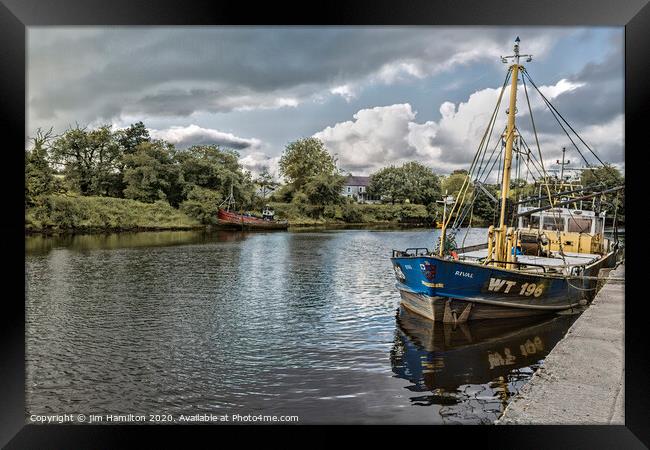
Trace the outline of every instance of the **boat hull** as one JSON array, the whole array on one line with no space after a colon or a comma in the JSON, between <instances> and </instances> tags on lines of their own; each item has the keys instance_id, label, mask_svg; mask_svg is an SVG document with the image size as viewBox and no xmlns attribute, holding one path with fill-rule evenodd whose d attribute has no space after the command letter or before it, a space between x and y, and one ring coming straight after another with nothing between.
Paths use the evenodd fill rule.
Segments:
<instances>
[{"instance_id":1,"label":"boat hull","mask_svg":"<svg viewBox=\"0 0 650 450\"><path fill-rule=\"evenodd\" d=\"M483 265L471 262L441 258L436 256L407 256L391 258L397 279L397 287L404 307L431 320L447 322L463 322L467 320L520 317L552 313L585 305L593 298L597 289L597 280L572 278L557 274L543 273L535 274ZM611 252L585 267L582 275L595 278L601 269L614 267L616 260L616 252Z\"/></svg>"},{"instance_id":2,"label":"boat hull","mask_svg":"<svg viewBox=\"0 0 650 450\"><path fill-rule=\"evenodd\" d=\"M254 217L242 215L220 209L218 212L217 223L221 228L243 230L286 230L289 225L287 221L280 221L266 220Z\"/></svg>"}]
</instances>

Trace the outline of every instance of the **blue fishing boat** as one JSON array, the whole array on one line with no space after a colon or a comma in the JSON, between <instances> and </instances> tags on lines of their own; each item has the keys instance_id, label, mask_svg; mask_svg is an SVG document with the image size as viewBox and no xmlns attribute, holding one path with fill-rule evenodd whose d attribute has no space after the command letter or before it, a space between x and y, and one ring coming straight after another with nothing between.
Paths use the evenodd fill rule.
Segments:
<instances>
[{"instance_id":1,"label":"blue fishing boat","mask_svg":"<svg viewBox=\"0 0 650 450\"><path fill-rule=\"evenodd\" d=\"M535 85L520 60L532 61L532 56L519 54L519 37L515 42L513 55L501 58L504 63L511 62L490 121L462 186L449 212L443 219L437 249L413 248L394 250L391 258L402 305L406 308L431 320L455 323L476 319L509 318L552 313L585 305L592 299L600 285L601 269L614 267L621 249L617 241L604 236L607 199L619 195L623 187L582 186L578 183L568 183L563 175L559 178L550 176L545 169L528 94L528 82L535 89L578 151L579 142L607 167ZM471 212L478 195L486 195L500 205L498 221L488 229L486 242L480 245L457 248L454 238ZM527 169L535 168L540 176L534 182L539 188L539 196L514 202L510 195L513 155L517 162L517 173L525 161ZM521 79L537 148L535 152L528 146L516 124L518 83ZM507 123L490 153L489 144L497 119L497 113L509 81L510 89ZM498 200L484 187L497 158L503 159L500 179L501 195ZM572 139L568 129L578 137ZM590 207L582 208L585 201Z\"/></svg>"}]
</instances>

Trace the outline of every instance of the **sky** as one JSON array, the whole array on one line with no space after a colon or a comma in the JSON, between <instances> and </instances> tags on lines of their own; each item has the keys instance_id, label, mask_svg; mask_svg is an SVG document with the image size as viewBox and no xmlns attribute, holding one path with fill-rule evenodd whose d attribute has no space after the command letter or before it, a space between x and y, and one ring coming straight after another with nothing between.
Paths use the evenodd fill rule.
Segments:
<instances>
[{"instance_id":1,"label":"sky","mask_svg":"<svg viewBox=\"0 0 650 450\"><path fill-rule=\"evenodd\" d=\"M522 62L537 86L601 159L624 169L624 29L620 27L595 28L551 27L85 27L28 27L27 76L28 137L40 128L60 133L75 125L93 127L110 123L116 130L142 120L155 138L166 139L182 149L195 144L215 144L239 151L241 164L256 175L265 167L277 174L278 160L289 141L312 136L322 140L343 171L365 176L385 166L418 160L440 174L468 168L487 126L508 68L499 57L513 54L513 40L519 35L521 53L534 55L532 62ZM535 92L528 86L532 110L546 167L551 169L565 146L572 168L586 164ZM517 107L517 123L527 143L535 142L522 86L520 82ZM506 125L507 91L494 126L501 131ZM584 154L590 164L598 162L594 157Z\"/></svg>"}]
</instances>

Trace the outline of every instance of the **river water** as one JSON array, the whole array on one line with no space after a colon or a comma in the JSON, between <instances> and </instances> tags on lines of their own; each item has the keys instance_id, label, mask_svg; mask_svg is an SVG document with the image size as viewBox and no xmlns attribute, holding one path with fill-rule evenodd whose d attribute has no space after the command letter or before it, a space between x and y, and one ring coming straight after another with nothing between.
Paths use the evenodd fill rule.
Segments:
<instances>
[{"instance_id":1,"label":"river water","mask_svg":"<svg viewBox=\"0 0 650 450\"><path fill-rule=\"evenodd\" d=\"M300 423L492 423L567 329L576 316L556 316L519 321L483 321L455 327L430 322L401 310L389 257L393 248L432 247L437 230L320 230L264 233L224 232L165 232L63 237L26 237L26 414L165 414L177 419L181 414L298 415ZM464 244L484 242L486 230L471 230Z\"/></svg>"}]
</instances>

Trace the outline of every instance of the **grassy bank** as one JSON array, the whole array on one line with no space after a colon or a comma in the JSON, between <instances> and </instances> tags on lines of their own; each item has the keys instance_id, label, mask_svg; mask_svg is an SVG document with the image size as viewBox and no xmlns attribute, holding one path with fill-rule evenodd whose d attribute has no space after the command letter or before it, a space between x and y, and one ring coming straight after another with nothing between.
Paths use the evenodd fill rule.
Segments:
<instances>
[{"instance_id":1,"label":"grassy bank","mask_svg":"<svg viewBox=\"0 0 650 450\"><path fill-rule=\"evenodd\" d=\"M270 205L275 211L277 219L287 219L291 226L358 224L386 224L397 223L402 220L421 221L427 221L428 213L425 205L401 204L361 204L329 205L323 208L316 207L311 205L287 203L271 203Z\"/></svg>"},{"instance_id":2,"label":"grassy bank","mask_svg":"<svg viewBox=\"0 0 650 450\"><path fill-rule=\"evenodd\" d=\"M63 233L67 232L86 233L132 231L183 230L203 228L205 224L162 201L154 203L145 203L133 200L107 197L69 195L50 195L40 198L37 204L26 210L26 231L33 233ZM397 224L401 221L425 223L429 218L426 207L422 205L402 204L350 204L321 207L305 204L281 203L271 203L278 219L288 219L291 226L299 227L312 226L332 226Z\"/></svg>"},{"instance_id":3,"label":"grassy bank","mask_svg":"<svg viewBox=\"0 0 650 450\"><path fill-rule=\"evenodd\" d=\"M190 229L202 227L199 222L171 206L167 202L144 203L133 200L107 197L93 197L65 195L50 195L39 199L38 204L26 210L26 222L25 227L27 232L91 232Z\"/></svg>"}]
</instances>

